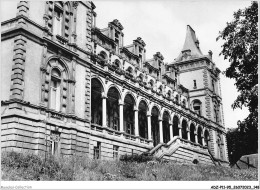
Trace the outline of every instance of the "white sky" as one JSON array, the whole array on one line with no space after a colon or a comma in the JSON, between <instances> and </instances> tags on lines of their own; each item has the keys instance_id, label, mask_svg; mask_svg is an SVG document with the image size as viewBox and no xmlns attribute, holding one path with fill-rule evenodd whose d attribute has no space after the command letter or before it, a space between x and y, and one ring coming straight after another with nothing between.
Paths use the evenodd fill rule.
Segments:
<instances>
[{"instance_id":1,"label":"white sky","mask_svg":"<svg viewBox=\"0 0 260 190\"><path fill-rule=\"evenodd\" d=\"M203 54L208 54L208 50L213 50L213 60L218 68L223 71L229 66L229 62L219 55L223 42L216 41L219 31L222 31L228 22L232 21L234 12L249 6L252 2L248 1L225 1L187 0L183 1L177 0L130 0L126 1L112 0L107 1L103 0L97 0L93 1L96 6L97 20L97 27L102 28L107 27L107 24L114 19L118 19L124 27L124 45L130 45L132 41L138 37L142 38L146 44L146 59L152 58L152 55L158 51L160 51L164 57L165 62L172 62L179 54L182 48L185 39L186 31L186 26L189 25L194 29L200 42L200 47ZM221 74L221 86L225 126L228 128L237 127L237 121L246 118L249 112L247 108L232 110L231 105L237 97L238 93L234 85L234 81L225 77Z\"/></svg>"},{"instance_id":2,"label":"white sky","mask_svg":"<svg viewBox=\"0 0 260 190\"><path fill-rule=\"evenodd\" d=\"M102 28L107 27L107 24L114 19L118 19L124 27L124 45L129 45L136 37L141 37L146 42L146 58L150 59L155 52L160 51L164 57L166 62L172 62L177 57L181 50L185 39L186 31L186 26L189 25L194 29L199 40L201 49L204 54L208 54L208 50L213 50L213 60L221 71L224 71L229 65L228 61L223 59L223 56L219 56L223 42L215 42L219 32L225 27L227 22L233 20L233 12L240 8L242 9L250 5L250 1L233 1L193 0L187 0L183 1L179 0L123 0L95 0L97 19L97 27ZM237 120L243 120L249 113L246 107L244 110L237 109L233 111L231 105L236 98L238 94L234 85L234 80L228 79L221 75L221 83L224 113L225 126L228 128L237 126ZM9 16L10 7L16 6L16 1L3 1L1 4L1 15L2 19Z\"/></svg>"}]
</instances>

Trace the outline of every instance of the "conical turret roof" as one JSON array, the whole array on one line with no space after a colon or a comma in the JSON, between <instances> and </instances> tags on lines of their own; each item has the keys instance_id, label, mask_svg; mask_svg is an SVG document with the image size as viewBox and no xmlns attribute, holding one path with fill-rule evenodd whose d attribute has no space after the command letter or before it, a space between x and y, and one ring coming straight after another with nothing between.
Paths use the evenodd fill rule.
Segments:
<instances>
[{"instance_id":1,"label":"conical turret roof","mask_svg":"<svg viewBox=\"0 0 260 190\"><path fill-rule=\"evenodd\" d=\"M182 51L179 55L175 60L176 61L181 61L184 55L183 52L188 52L188 56L191 58L194 58L203 56L203 55L200 49L199 44L198 38L196 36L195 31L190 27L192 26L187 25L186 36L185 41L183 46Z\"/></svg>"}]
</instances>

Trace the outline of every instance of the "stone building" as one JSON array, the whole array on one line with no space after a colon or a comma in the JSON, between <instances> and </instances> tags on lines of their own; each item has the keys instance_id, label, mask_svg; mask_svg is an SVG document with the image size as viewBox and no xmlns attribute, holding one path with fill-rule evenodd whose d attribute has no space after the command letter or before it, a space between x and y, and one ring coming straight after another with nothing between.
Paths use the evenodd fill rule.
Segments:
<instances>
[{"instance_id":1,"label":"stone building","mask_svg":"<svg viewBox=\"0 0 260 190\"><path fill-rule=\"evenodd\" d=\"M77 154L99 159L118 159L121 155L130 154L150 154L160 158L185 162L192 162L196 160L201 163L226 165L228 163L225 131L219 77L220 71L212 60L212 51L207 55L203 55L200 49L198 40L193 29L187 25L187 33L183 48L179 55L172 63L166 64L163 55L159 52L155 52L152 58L146 58L145 42L139 36L129 45L124 44L123 25L116 19L108 23L107 28L101 29L97 27L96 20L95 5L91 2L20 1L17 5L9 10L9 15L2 20L1 83L1 144L2 150L29 151L40 154L67 155Z\"/></svg>"}]
</instances>

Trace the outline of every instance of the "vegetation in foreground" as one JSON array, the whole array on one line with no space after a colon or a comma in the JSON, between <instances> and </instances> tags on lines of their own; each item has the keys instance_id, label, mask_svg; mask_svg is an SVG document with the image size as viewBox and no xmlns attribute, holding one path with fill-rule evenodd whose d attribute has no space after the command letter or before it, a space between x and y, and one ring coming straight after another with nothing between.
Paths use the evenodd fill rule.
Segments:
<instances>
[{"instance_id":1,"label":"vegetation in foreground","mask_svg":"<svg viewBox=\"0 0 260 190\"><path fill-rule=\"evenodd\" d=\"M162 162L152 159L152 157L140 156L129 157L129 156L122 157L121 160L116 161L94 160L87 158L75 156L58 158L50 157L46 158L46 162L44 162L45 159L36 155L13 152L2 152L1 167L2 172L1 177L3 181L17 181L21 180L23 181L30 180L35 181L39 180L52 181L83 181L92 180L96 181L101 180L127 181L132 180L137 181L142 180L147 181L151 180L166 181L179 180L200 181L241 180L252 180L257 181L257 170L255 169L240 170L231 168L227 168L219 166L208 166L197 164L183 164L175 162Z\"/></svg>"}]
</instances>

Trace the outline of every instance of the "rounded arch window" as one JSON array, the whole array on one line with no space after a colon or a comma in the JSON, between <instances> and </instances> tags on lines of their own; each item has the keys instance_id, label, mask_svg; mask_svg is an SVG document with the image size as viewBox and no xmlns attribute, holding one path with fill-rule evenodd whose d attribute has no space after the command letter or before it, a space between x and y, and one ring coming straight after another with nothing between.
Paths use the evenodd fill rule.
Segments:
<instances>
[{"instance_id":1,"label":"rounded arch window","mask_svg":"<svg viewBox=\"0 0 260 190\"><path fill-rule=\"evenodd\" d=\"M130 74L134 73L133 72L133 71L132 67L129 66L126 71Z\"/></svg>"},{"instance_id":2,"label":"rounded arch window","mask_svg":"<svg viewBox=\"0 0 260 190\"><path fill-rule=\"evenodd\" d=\"M60 111L61 107L61 78L60 80L61 74L60 72L57 68L53 68L51 72L50 90L50 108L56 111Z\"/></svg>"},{"instance_id":3,"label":"rounded arch window","mask_svg":"<svg viewBox=\"0 0 260 190\"><path fill-rule=\"evenodd\" d=\"M60 78L61 76L61 75L60 71L56 68L54 68L53 70L52 68L51 75L53 77Z\"/></svg>"},{"instance_id":4,"label":"rounded arch window","mask_svg":"<svg viewBox=\"0 0 260 190\"><path fill-rule=\"evenodd\" d=\"M103 51L102 50L99 54L100 57L104 60L108 59L107 58L107 54Z\"/></svg>"},{"instance_id":5,"label":"rounded arch window","mask_svg":"<svg viewBox=\"0 0 260 190\"><path fill-rule=\"evenodd\" d=\"M143 81L143 79L144 77L142 73L139 75L139 79L142 83Z\"/></svg>"},{"instance_id":6,"label":"rounded arch window","mask_svg":"<svg viewBox=\"0 0 260 190\"><path fill-rule=\"evenodd\" d=\"M120 64L121 65L119 60L117 58L114 62L114 65L118 68L120 68Z\"/></svg>"}]
</instances>

